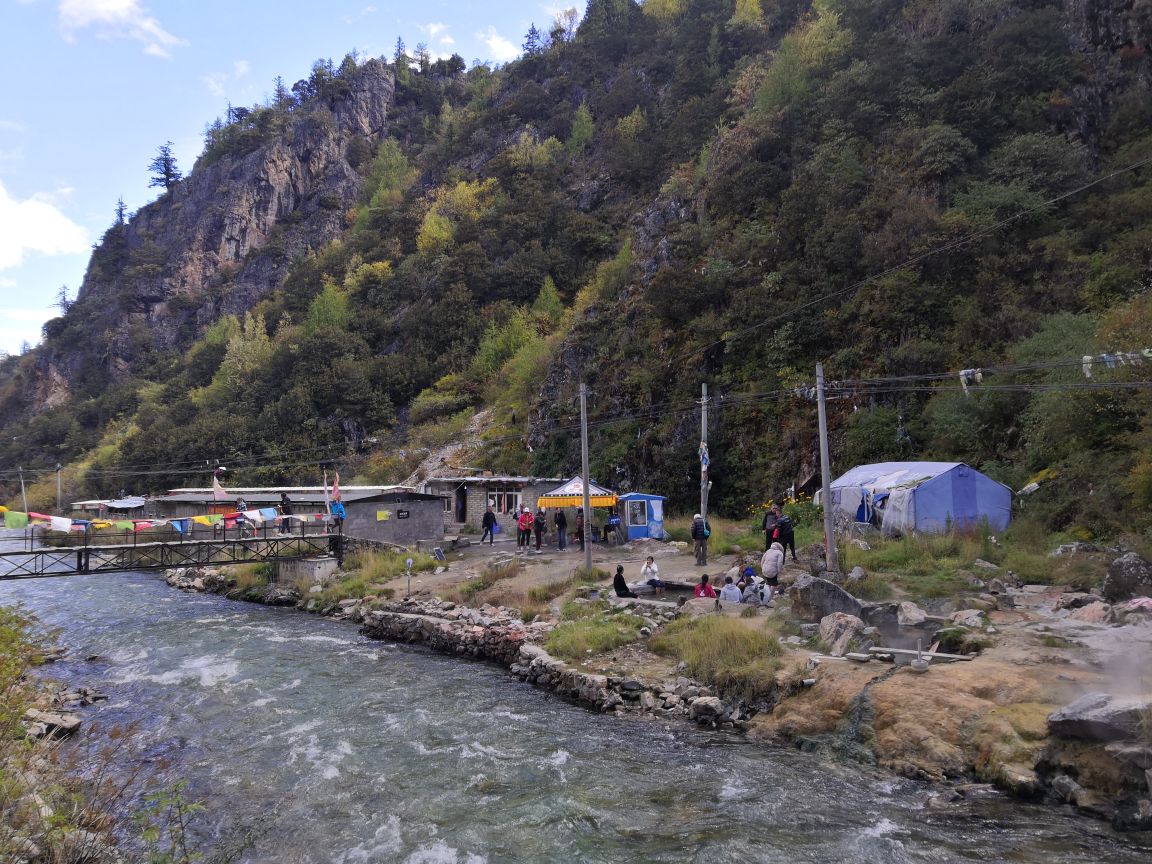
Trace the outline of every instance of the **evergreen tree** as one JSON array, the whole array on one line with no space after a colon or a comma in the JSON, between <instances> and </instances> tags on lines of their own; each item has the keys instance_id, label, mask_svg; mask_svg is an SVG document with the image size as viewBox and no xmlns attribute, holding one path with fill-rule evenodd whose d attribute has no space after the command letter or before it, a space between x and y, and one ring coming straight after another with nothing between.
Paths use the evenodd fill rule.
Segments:
<instances>
[{"instance_id":1,"label":"evergreen tree","mask_svg":"<svg viewBox=\"0 0 1152 864\"><path fill-rule=\"evenodd\" d=\"M182 175L177 166L176 159L172 151L173 143L169 141L159 147L157 154L150 163L148 167L153 176L149 180L149 188L163 186L168 192L182 179Z\"/></svg>"},{"instance_id":2,"label":"evergreen tree","mask_svg":"<svg viewBox=\"0 0 1152 864\"><path fill-rule=\"evenodd\" d=\"M537 55L543 53L547 46L544 34L537 28L533 21L523 43L523 48L525 55Z\"/></svg>"},{"instance_id":3,"label":"evergreen tree","mask_svg":"<svg viewBox=\"0 0 1152 864\"><path fill-rule=\"evenodd\" d=\"M128 217L128 212L122 196L118 198L115 210L116 224L119 225L124 225Z\"/></svg>"}]
</instances>

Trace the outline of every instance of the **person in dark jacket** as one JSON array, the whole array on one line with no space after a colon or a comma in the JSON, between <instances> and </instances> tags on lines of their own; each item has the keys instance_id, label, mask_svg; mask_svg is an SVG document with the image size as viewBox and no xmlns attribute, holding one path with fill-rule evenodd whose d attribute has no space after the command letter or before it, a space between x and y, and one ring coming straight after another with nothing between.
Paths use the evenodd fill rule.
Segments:
<instances>
[{"instance_id":1,"label":"person in dark jacket","mask_svg":"<svg viewBox=\"0 0 1152 864\"><path fill-rule=\"evenodd\" d=\"M482 518L482 527L483 531L480 543L482 544L487 537L490 547L494 542L494 535L497 522L492 506L488 507Z\"/></svg>"},{"instance_id":2,"label":"person in dark jacket","mask_svg":"<svg viewBox=\"0 0 1152 864\"><path fill-rule=\"evenodd\" d=\"M623 565L618 565L613 580L613 587L615 592L618 597L629 598L635 598L639 596L631 591L625 579Z\"/></svg>"},{"instance_id":3,"label":"person in dark jacket","mask_svg":"<svg viewBox=\"0 0 1152 864\"><path fill-rule=\"evenodd\" d=\"M764 548L766 552L769 549L774 539L774 535L777 522L779 518L777 506L773 504L765 513L763 520L762 527L764 533L765 543Z\"/></svg>"},{"instance_id":4,"label":"person in dark jacket","mask_svg":"<svg viewBox=\"0 0 1152 864\"><path fill-rule=\"evenodd\" d=\"M575 527L576 538L580 544L580 551L585 551L585 519L583 509L577 511Z\"/></svg>"},{"instance_id":5,"label":"person in dark jacket","mask_svg":"<svg viewBox=\"0 0 1152 864\"><path fill-rule=\"evenodd\" d=\"M291 534L290 516L293 514L292 504L289 497L286 492L282 492L280 500L279 511L281 516L279 530L280 534Z\"/></svg>"},{"instance_id":6,"label":"person in dark jacket","mask_svg":"<svg viewBox=\"0 0 1152 864\"><path fill-rule=\"evenodd\" d=\"M790 517L783 515L779 506L775 506L773 510L776 517L776 522L773 531L773 540L780 543L786 553L790 548L792 561L797 563L793 523Z\"/></svg>"},{"instance_id":7,"label":"person in dark jacket","mask_svg":"<svg viewBox=\"0 0 1152 864\"><path fill-rule=\"evenodd\" d=\"M557 508L554 518L554 523L557 533L558 550L563 551L567 548L567 522L566 515L563 508Z\"/></svg>"},{"instance_id":8,"label":"person in dark jacket","mask_svg":"<svg viewBox=\"0 0 1152 864\"><path fill-rule=\"evenodd\" d=\"M707 542L710 531L705 520L701 514L698 513L694 515L691 530L691 538L693 540L697 566L704 566L707 562Z\"/></svg>"},{"instance_id":9,"label":"person in dark jacket","mask_svg":"<svg viewBox=\"0 0 1152 864\"><path fill-rule=\"evenodd\" d=\"M541 554L541 547L542 537L547 528L547 522L545 510L541 506L535 515L533 526L535 537L535 550L537 554Z\"/></svg>"}]
</instances>

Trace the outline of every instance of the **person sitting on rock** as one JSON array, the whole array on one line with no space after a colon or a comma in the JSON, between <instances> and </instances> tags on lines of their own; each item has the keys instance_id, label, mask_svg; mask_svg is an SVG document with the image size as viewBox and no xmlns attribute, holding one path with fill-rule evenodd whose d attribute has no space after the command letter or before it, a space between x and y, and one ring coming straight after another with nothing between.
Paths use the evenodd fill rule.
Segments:
<instances>
[{"instance_id":1,"label":"person sitting on rock","mask_svg":"<svg viewBox=\"0 0 1152 864\"><path fill-rule=\"evenodd\" d=\"M740 603L742 598L741 590L735 585L731 576L726 576L724 585L720 593L720 600L727 602Z\"/></svg>"},{"instance_id":2,"label":"person sitting on rock","mask_svg":"<svg viewBox=\"0 0 1152 864\"><path fill-rule=\"evenodd\" d=\"M758 606L762 604L764 593L764 586L758 584L755 578L749 578L742 593L741 603L752 606Z\"/></svg>"},{"instance_id":3,"label":"person sitting on rock","mask_svg":"<svg viewBox=\"0 0 1152 864\"><path fill-rule=\"evenodd\" d=\"M615 592L618 597L629 598L636 598L639 596L631 591L625 579L623 565L617 565L616 571L613 580L613 587Z\"/></svg>"},{"instance_id":4,"label":"person sitting on rock","mask_svg":"<svg viewBox=\"0 0 1152 864\"><path fill-rule=\"evenodd\" d=\"M764 605L768 605L771 601L778 584L779 575L784 565L784 550L782 544L778 541L772 543L771 547L763 554L761 562L761 572L766 586Z\"/></svg>"},{"instance_id":5,"label":"person sitting on rock","mask_svg":"<svg viewBox=\"0 0 1152 864\"><path fill-rule=\"evenodd\" d=\"M659 577L659 572L653 556L648 556L641 570L641 577L646 583L654 589L657 596L661 596L664 592L665 584Z\"/></svg>"},{"instance_id":6,"label":"person sitting on rock","mask_svg":"<svg viewBox=\"0 0 1152 864\"><path fill-rule=\"evenodd\" d=\"M694 598L717 598L716 590L709 583L709 575L705 573L701 575L699 583L695 586L694 593Z\"/></svg>"}]
</instances>

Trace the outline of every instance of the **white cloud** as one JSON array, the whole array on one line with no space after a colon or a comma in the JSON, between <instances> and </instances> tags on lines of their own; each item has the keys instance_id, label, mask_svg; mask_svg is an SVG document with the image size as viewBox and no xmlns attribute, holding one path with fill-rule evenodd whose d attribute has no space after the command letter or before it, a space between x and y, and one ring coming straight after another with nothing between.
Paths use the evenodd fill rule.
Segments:
<instances>
[{"instance_id":1,"label":"white cloud","mask_svg":"<svg viewBox=\"0 0 1152 864\"><path fill-rule=\"evenodd\" d=\"M347 24L353 24L357 19L362 18L377 12L377 7L369 5L362 8L358 14L354 16L344 16L343 21Z\"/></svg>"},{"instance_id":2,"label":"white cloud","mask_svg":"<svg viewBox=\"0 0 1152 864\"><path fill-rule=\"evenodd\" d=\"M438 40L438 44L445 47L450 47L455 45L456 43L454 38L446 35L442 37Z\"/></svg>"},{"instance_id":3,"label":"white cloud","mask_svg":"<svg viewBox=\"0 0 1152 864\"><path fill-rule=\"evenodd\" d=\"M244 78L250 71L249 61L241 59L233 62L231 72L214 72L203 76L202 80L212 94L218 97L224 97L227 93L227 84Z\"/></svg>"},{"instance_id":4,"label":"white cloud","mask_svg":"<svg viewBox=\"0 0 1152 864\"><path fill-rule=\"evenodd\" d=\"M23 132L27 129L24 124L17 121L5 120L0 120L0 130L18 132Z\"/></svg>"},{"instance_id":5,"label":"white cloud","mask_svg":"<svg viewBox=\"0 0 1152 864\"><path fill-rule=\"evenodd\" d=\"M491 59L497 62L508 62L519 56L521 50L515 45L497 33L495 27L489 26L486 32L477 34L476 38L485 43L491 53Z\"/></svg>"},{"instance_id":6,"label":"white cloud","mask_svg":"<svg viewBox=\"0 0 1152 864\"><path fill-rule=\"evenodd\" d=\"M430 23L419 28L424 32L427 32L430 38L434 39L441 33L446 32L448 24L438 23Z\"/></svg>"},{"instance_id":7,"label":"white cloud","mask_svg":"<svg viewBox=\"0 0 1152 864\"><path fill-rule=\"evenodd\" d=\"M87 253L89 246L86 230L75 223L41 195L18 201L12 198L0 183L0 271L20 266L26 253L33 252L49 255L69 255Z\"/></svg>"},{"instance_id":8,"label":"white cloud","mask_svg":"<svg viewBox=\"0 0 1152 864\"><path fill-rule=\"evenodd\" d=\"M166 31L158 20L142 6L140 0L60 0L59 11L59 22L62 34L67 41L73 41L77 32L91 28L99 38L106 39L125 38L144 43L144 52L149 55L164 58L170 57L170 49L187 43L182 39Z\"/></svg>"}]
</instances>

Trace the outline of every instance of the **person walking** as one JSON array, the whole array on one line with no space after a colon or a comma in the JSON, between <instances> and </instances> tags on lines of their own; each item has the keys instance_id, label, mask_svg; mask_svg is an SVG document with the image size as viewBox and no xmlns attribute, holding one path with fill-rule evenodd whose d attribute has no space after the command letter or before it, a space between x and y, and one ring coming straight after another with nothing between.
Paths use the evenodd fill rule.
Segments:
<instances>
[{"instance_id":1,"label":"person walking","mask_svg":"<svg viewBox=\"0 0 1152 864\"><path fill-rule=\"evenodd\" d=\"M291 534L290 517L293 513L292 502L286 492L281 492L279 510L281 517L279 525L279 534Z\"/></svg>"},{"instance_id":2,"label":"person walking","mask_svg":"<svg viewBox=\"0 0 1152 864\"><path fill-rule=\"evenodd\" d=\"M707 562L707 541L710 534L710 530L706 521L700 513L694 514L691 530L691 537L693 541L697 566L705 566Z\"/></svg>"},{"instance_id":3,"label":"person walking","mask_svg":"<svg viewBox=\"0 0 1152 864\"><path fill-rule=\"evenodd\" d=\"M567 547L567 519L563 508L557 508L554 518L554 524L556 528L558 551L564 551Z\"/></svg>"},{"instance_id":4,"label":"person walking","mask_svg":"<svg viewBox=\"0 0 1152 864\"><path fill-rule=\"evenodd\" d=\"M497 523L497 520L492 506L490 504L482 518L482 527L483 531L480 543L482 544L487 537L490 547L494 542L494 535Z\"/></svg>"},{"instance_id":5,"label":"person walking","mask_svg":"<svg viewBox=\"0 0 1152 864\"><path fill-rule=\"evenodd\" d=\"M579 509L577 512L575 526L576 537L580 545L580 550L582 553L585 549L585 518L583 510Z\"/></svg>"},{"instance_id":6,"label":"person walking","mask_svg":"<svg viewBox=\"0 0 1152 864\"><path fill-rule=\"evenodd\" d=\"M776 505L773 509L776 519L773 534L774 540L778 541L784 550L790 550L792 561L797 563L794 534L794 526L791 517L782 514L780 507Z\"/></svg>"},{"instance_id":7,"label":"person walking","mask_svg":"<svg viewBox=\"0 0 1152 864\"><path fill-rule=\"evenodd\" d=\"M776 591L780 574L783 568L784 560L784 549L778 541L774 541L769 550L764 553L761 560L761 571L764 582L764 591L762 595L762 603L766 606L770 604Z\"/></svg>"},{"instance_id":8,"label":"person walking","mask_svg":"<svg viewBox=\"0 0 1152 864\"><path fill-rule=\"evenodd\" d=\"M546 532L547 526L546 511L541 507L537 512L534 519L535 543L535 550L537 554L541 554L541 549L542 535Z\"/></svg>"}]
</instances>

